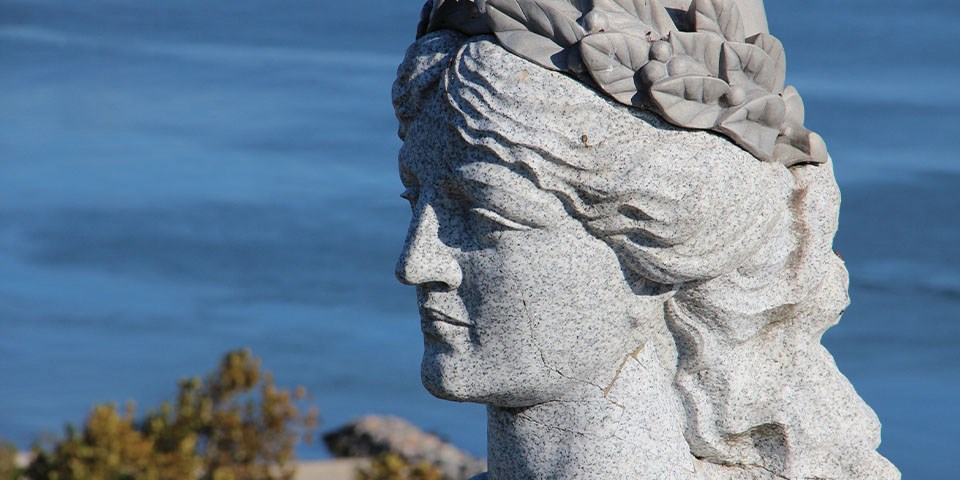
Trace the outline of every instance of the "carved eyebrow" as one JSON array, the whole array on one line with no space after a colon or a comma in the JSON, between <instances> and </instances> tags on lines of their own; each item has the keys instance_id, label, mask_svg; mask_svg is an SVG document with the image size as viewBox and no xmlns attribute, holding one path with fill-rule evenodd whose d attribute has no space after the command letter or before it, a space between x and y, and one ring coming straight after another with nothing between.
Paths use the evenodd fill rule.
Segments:
<instances>
[{"instance_id":1,"label":"carved eyebrow","mask_svg":"<svg viewBox=\"0 0 960 480\"><path fill-rule=\"evenodd\" d=\"M527 179L504 166L492 164L467 164L456 168L450 179L451 185L475 205L486 208L499 216L516 223L536 227L545 227L559 223L567 214L559 200L550 193L541 190Z\"/></svg>"}]
</instances>

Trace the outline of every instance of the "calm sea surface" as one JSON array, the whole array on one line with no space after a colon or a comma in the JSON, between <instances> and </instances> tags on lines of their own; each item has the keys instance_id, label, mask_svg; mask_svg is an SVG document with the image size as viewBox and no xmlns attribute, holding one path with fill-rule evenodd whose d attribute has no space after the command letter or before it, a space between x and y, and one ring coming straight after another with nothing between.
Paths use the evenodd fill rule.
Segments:
<instances>
[{"instance_id":1,"label":"calm sea surface","mask_svg":"<svg viewBox=\"0 0 960 480\"><path fill-rule=\"evenodd\" d=\"M397 130L388 95L395 69L413 34L421 0L237 0L209 2L190 0L0 0L0 436L26 446L42 432L58 432L65 421L79 422L94 402L136 399L147 408L172 395L177 378L210 370L224 350L249 345L283 385L304 385L315 394L329 429L357 415L375 412L402 415L481 456L485 448L484 409L431 399L419 384L420 333L413 292L395 282L392 271L408 218L396 176ZM837 246L851 270L853 306L823 341L884 423L883 451L910 478L953 478L960 467L956 450L960 436L960 69L960 1L779 0L767 6L772 30L786 43L790 58L789 79L806 98L809 125L828 140L845 197ZM320 448L303 448L303 457L323 456Z\"/></svg>"}]
</instances>

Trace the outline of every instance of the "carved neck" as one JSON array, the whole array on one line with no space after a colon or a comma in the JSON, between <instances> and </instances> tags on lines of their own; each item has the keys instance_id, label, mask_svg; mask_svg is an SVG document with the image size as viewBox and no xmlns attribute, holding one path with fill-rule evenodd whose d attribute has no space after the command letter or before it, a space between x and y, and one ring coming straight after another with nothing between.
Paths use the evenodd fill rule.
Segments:
<instances>
[{"instance_id":1,"label":"carved neck","mask_svg":"<svg viewBox=\"0 0 960 480\"><path fill-rule=\"evenodd\" d=\"M684 479L693 476L694 461L683 435L684 416L681 403L673 388L668 374L657 359L653 347L647 347L625 363L616 381L606 393L597 388L594 397L575 402L557 401L519 409L488 406L489 480L546 479L606 480L613 478L661 478Z\"/></svg>"}]
</instances>

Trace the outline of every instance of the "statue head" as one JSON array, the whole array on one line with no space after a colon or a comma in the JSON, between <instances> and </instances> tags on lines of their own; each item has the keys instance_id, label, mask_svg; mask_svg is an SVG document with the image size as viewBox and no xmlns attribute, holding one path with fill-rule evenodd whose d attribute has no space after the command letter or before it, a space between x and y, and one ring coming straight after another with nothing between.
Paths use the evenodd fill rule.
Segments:
<instances>
[{"instance_id":1,"label":"statue head","mask_svg":"<svg viewBox=\"0 0 960 480\"><path fill-rule=\"evenodd\" d=\"M441 29L423 36L409 49L394 86L394 103L401 126L400 175L414 214L397 268L398 279L417 288L424 338L423 383L432 394L448 400L476 402L504 408L522 408L550 402L576 401L613 386L627 357L646 348L662 383L682 400L684 438L692 456L722 464L759 464L781 473L814 471L813 464L830 463L828 473L850 479L850 457L883 459L875 454L880 426L818 342L821 334L836 322L847 304L845 268L831 250L840 199L829 163L763 161L741 144L713 132L679 127L655 113L626 106L576 76L553 71L510 52L494 37ZM842 423L853 430L837 432Z\"/></svg>"},{"instance_id":2,"label":"statue head","mask_svg":"<svg viewBox=\"0 0 960 480\"><path fill-rule=\"evenodd\" d=\"M414 210L411 228L396 272L402 281L418 287L425 329L424 381L430 391L446 399L519 406L572 396L584 385L608 385L625 356L647 342L657 342L665 364L672 369L677 361L664 317L665 304L681 283L711 276L737 264L762 241L766 231L783 215L765 195L767 183L785 182L786 171L758 161L720 136L671 128L654 116L618 106L569 77L534 66L503 49L488 37L463 38L447 31L421 41L422 48L447 50L445 60L426 52L414 52L402 68L418 79L397 85L398 112L416 111L403 120L405 142L400 155L401 177ZM739 203L718 200L717 184L736 190ZM764 219L747 227L724 228L761 212ZM419 75L437 76L430 87L420 90ZM421 71L425 59L435 71Z\"/></svg>"}]
</instances>

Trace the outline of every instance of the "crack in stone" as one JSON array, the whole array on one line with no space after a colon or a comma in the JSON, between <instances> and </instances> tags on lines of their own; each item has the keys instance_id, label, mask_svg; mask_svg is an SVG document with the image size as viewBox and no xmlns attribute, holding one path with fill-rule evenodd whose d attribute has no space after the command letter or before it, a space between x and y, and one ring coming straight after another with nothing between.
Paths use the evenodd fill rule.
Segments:
<instances>
[{"instance_id":1,"label":"crack in stone","mask_svg":"<svg viewBox=\"0 0 960 480\"><path fill-rule=\"evenodd\" d=\"M753 468L759 469L768 473L778 480L795 480L779 474L762 465L756 464L728 463L730 462L714 462L706 459L700 458L702 461L725 467L738 468L746 470ZM831 480L829 479L814 477L807 478L802 479L804 480Z\"/></svg>"},{"instance_id":2,"label":"crack in stone","mask_svg":"<svg viewBox=\"0 0 960 480\"><path fill-rule=\"evenodd\" d=\"M626 412L627 407L607 397L608 396L623 369L631 357L637 360L637 356L646 346L642 345L633 352L626 356L618 369L614 378L606 388L586 380L576 378L567 376L557 368L550 365L547 360L544 351L536 340L531 325L527 322L528 333L541 358L541 361L545 367L553 371L561 377L570 380L592 387L594 387L601 391L604 399L621 410L621 413ZM526 293L520 290L521 301L526 318L530 319Z\"/></svg>"},{"instance_id":3,"label":"crack in stone","mask_svg":"<svg viewBox=\"0 0 960 480\"><path fill-rule=\"evenodd\" d=\"M557 373L560 377L580 383L603 390L600 386L585 380L567 376L558 369L552 366L547 362L546 357L540 345L536 340L532 327L528 321L526 325L528 329L528 333L534 346L540 355L541 361L545 367ZM529 320L531 318L529 314L528 305L525 292L520 291L522 306L523 304L524 317Z\"/></svg>"},{"instance_id":4,"label":"crack in stone","mask_svg":"<svg viewBox=\"0 0 960 480\"><path fill-rule=\"evenodd\" d=\"M521 413L517 415L517 417L549 429L576 435L584 437L592 436L599 437L598 435L581 432L574 430L564 428L554 425L547 424L543 422L537 420L525 414Z\"/></svg>"},{"instance_id":5,"label":"crack in stone","mask_svg":"<svg viewBox=\"0 0 960 480\"><path fill-rule=\"evenodd\" d=\"M609 384L603 391L604 396L605 398L609 395L620 376L623 370L631 358L635 360L639 361L638 354L645 348L645 344L642 344L634 351L626 356L619 367L614 377Z\"/></svg>"}]
</instances>

